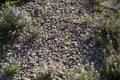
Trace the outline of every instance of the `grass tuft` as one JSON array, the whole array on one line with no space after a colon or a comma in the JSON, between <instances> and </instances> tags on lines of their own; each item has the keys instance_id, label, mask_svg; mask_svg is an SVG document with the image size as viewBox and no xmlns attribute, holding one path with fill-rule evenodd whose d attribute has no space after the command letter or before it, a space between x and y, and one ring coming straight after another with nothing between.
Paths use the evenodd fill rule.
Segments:
<instances>
[{"instance_id":1,"label":"grass tuft","mask_svg":"<svg viewBox=\"0 0 120 80\"><path fill-rule=\"evenodd\" d=\"M5 64L3 67L6 75L12 75L16 73L19 69L19 67L18 63L14 61L15 62L13 62L9 64Z\"/></svg>"}]
</instances>

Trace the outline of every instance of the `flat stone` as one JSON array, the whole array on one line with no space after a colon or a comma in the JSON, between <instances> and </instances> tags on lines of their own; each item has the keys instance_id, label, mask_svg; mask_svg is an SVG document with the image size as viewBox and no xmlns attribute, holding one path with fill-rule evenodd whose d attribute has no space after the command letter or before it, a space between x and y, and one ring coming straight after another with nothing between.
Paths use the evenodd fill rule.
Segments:
<instances>
[{"instance_id":1,"label":"flat stone","mask_svg":"<svg viewBox=\"0 0 120 80\"><path fill-rule=\"evenodd\" d=\"M22 80L32 80L30 78L22 77Z\"/></svg>"},{"instance_id":2,"label":"flat stone","mask_svg":"<svg viewBox=\"0 0 120 80\"><path fill-rule=\"evenodd\" d=\"M101 2L100 4L105 6L109 8L116 9L116 10L120 8L120 0L109 0L107 1Z\"/></svg>"}]
</instances>

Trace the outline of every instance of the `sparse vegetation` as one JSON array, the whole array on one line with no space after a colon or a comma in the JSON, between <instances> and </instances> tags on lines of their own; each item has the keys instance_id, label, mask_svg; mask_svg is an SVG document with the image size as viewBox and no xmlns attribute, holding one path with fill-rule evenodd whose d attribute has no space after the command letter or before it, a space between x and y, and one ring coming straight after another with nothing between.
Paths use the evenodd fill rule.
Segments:
<instances>
[{"instance_id":1,"label":"sparse vegetation","mask_svg":"<svg viewBox=\"0 0 120 80\"><path fill-rule=\"evenodd\" d=\"M1 14L0 15L1 20L0 21L0 29L11 30L13 30L18 29L23 27L28 23L29 19L26 14L25 12L21 12L16 9L15 11L12 7L8 7L10 8L3 10Z\"/></svg>"},{"instance_id":2,"label":"sparse vegetation","mask_svg":"<svg viewBox=\"0 0 120 80\"><path fill-rule=\"evenodd\" d=\"M94 44L97 46L101 46L104 42L102 38L100 36L96 36L94 39Z\"/></svg>"},{"instance_id":3,"label":"sparse vegetation","mask_svg":"<svg viewBox=\"0 0 120 80\"><path fill-rule=\"evenodd\" d=\"M90 4L91 2L93 4L93 8L95 11L102 12L105 8L105 6L99 4L104 0L90 0Z\"/></svg>"},{"instance_id":4,"label":"sparse vegetation","mask_svg":"<svg viewBox=\"0 0 120 80\"><path fill-rule=\"evenodd\" d=\"M90 17L84 17L84 22L88 23L92 21Z\"/></svg>"},{"instance_id":5,"label":"sparse vegetation","mask_svg":"<svg viewBox=\"0 0 120 80\"><path fill-rule=\"evenodd\" d=\"M105 49L107 54L112 54L113 53L113 49L111 44L109 43L105 45Z\"/></svg>"},{"instance_id":6,"label":"sparse vegetation","mask_svg":"<svg viewBox=\"0 0 120 80\"><path fill-rule=\"evenodd\" d=\"M1 5L5 7L9 7L9 6L17 4L17 3L21 1L19 0L3 0L1 4Z\"/></svg>"},{"instance_id":7,"label":"sparse vegetation","mask_svg":"<svg viewBox=\"0 0 120 80\"><path fill-rule=\"evenodd\" d=\"M27 24L30 20L30 19L25 12L23 13L17 10L18 9L14 10L14 8L10 7L8 8L3 10L0 14L0 56L4 56L2 55L5 54L7 46L7 45L11 40L12 39L14 38L15 34L18 34L19 33L18 30L23 28L23 27L27 25Z\"/></svg>"},{"instance_id":8,"label":"sparse vegetation","mask_svg":"<svg viewBox=\"0 0 120 80\"><path fill-rule=\"evenodd\" d=\"M106 57L105 66L106 67L101 70L101 75L106 76L107 76L108 79L113 80L114 79L115 80L119 80L120 72L120 56L115 56L111 57L111 56L107 58Z\"/></svg>"},{"instance_id":9,"label":"sparse vegetation","mask_svg":"<svg viewBox=\"0 0 120 80\"><path fill-rule=\"evenodd\" d=\"M67 41L69 39L69 35L70 34L66 33L65 38Z\"/></svg>"},{"instance_id":10,"label":"sparse vegetation","mask_svg":"<svg viewBox=\"0 0 120 80\"><path fill-rule=\"evenodd\" d=\"M120 9L117 10L117 15L120 16Z\"/></svg>"},{"instance_id":11,"label":"sparse vegetation","mask_svg":"<svg viewBox=\"0 0 120 80\"><path fill-rule=\"evenodd\" d=\"M68 74L69 76L69 80L95 80L99 78L99 73L95 72L93 71L95 71L93 67L89 65L84 66L86 67L82 67L82 66L72 70L69 70Z\"/></svg>"},{"instance_id":12,"label":"sparse vegetation","mask_svg":"<svg viewBox=\"0 0 120 80\"><path fill-rule=\"evenodd\" d=\"M94 3L98 4L104 0L93 0Z\"/></svg>"},{"instance_id":13,"label":"sparse vegetation","mask_svg":"<svg viewBox=\"0 0 120 80\"><path fill-rule=\"evenodd\" d=\"M103 46L104 44L105 51L107 55L105 58L104 65L105 65L104 68L102 68L101 72L100 72L102 76L106 77L111 80L118 80L120 75L119 62L119 58L120 58L119 54L120 48L120 41L119 43L120 39L120 26L118 22L115 22L111 20L113 19L109 19L109 20L105 22L107 23L104 23L101 29L101 34L105 34L104 35L105 38L103 39L104 43Z\"/></svg>"},{"instance_id":14,"label":"sparse vegetation","mask_svg":"<svg viewBox=\"0 0 120 80\"><path fill-rule=\"evenodd\" d=\"M36 37L40 35L42 33L40 29L33 29L31 33L32 35Z\"/></svg>"},{"instance_id":15,"label":"sparse vegetation","mask_svg":"<svg viewBox=\"0 0 120 80\"><path fill-rule=\"evenodd\" d=\"M105 0L77 0L49 0L2 0L0 3L0 66L2 66L0 69L1 70L0 75L7 79L9 77L13 78L20 77L21 80L23 76L27 76L26 80L31 78L33 80L105 80L119 80L120 74L120 22L119 18L120 14L120 9L116 8L108 7L100 2L107 1ZM20 60L20 66L16 61L11 62L11 58L16 60ZM18 4L23 4L27 2L31 2L21 6L16 5ZM54 67L56 71L52 70L47 68ZM31 19L26 12L27 10L31 17ZM24 27L29 24L31 24L27 27ZM0 79L4 80L1 76ZM41 70L44 66L45 70L43 69ZM23 74L25 70L25 75ZM20 73L16 72L20 71ZM21 35L20 30L22 33ZM32 17L32 22L31 20Z\"/></svg>"},{"instance_id":16,"label":"sparse vegetation","mask_svg":"<svg viewBox=\"0 0 120 80\"><path fill-rule=\"evenodd\" d=\"M53 69L50 69L44 72L39 74L36 80L53 80L53 79L55 75L55 71L54 73Z\"/></svg>"},{"instance_id":17,"label":"sparse vegetation","mask_svg":"<svg viewBox=\"0 0 120 80\"><path fill-rule=\"evenodd\" d=\"M105 8L105 6L101 5L94 5L93 7L95 11L102 12Z\"/></svg>"},{"instance_id":18,"label":"sparse vegetation","mask_svg":"<svg viewBox=\"0 0 120 80\"><path fill-rule=\"evenodd\" d=\"M67 51L68 49L68 47L67 46L63 46L64 51Z\"/></svg>"},{"instance_id":19,"label":"sparse vegetation","mask_svg":"<svg viewBox=\"0 0 120 80\"><path fill-rule=\"evenodd\" d=\"M108 43L112 43L109 45L113 45L112 46L114 50L114 51L118 52L120 48L119 44L120 45L119 39L120 39L119 33L120 35L120 28L119 24L113 24L115 25L111 24L108 26L104 26L104 28L102 29L104 33L107 33L105 34L107 39ZM108 48L108 44L106 47ZM110 49L110 46L109 47Z\"/></svg>"},{"instance_id":20,"label":"sparse vegetation","mask_svg":"<svg viewBox=\"0 0 120 80\"><path fill-rule=\"evenodd\" d=\"M19 69L19 66L17 62L13 61L13 62L9 64L5 64L3 67L6 75L12 75L16 73Z\"/></svg>"}]
</instances>

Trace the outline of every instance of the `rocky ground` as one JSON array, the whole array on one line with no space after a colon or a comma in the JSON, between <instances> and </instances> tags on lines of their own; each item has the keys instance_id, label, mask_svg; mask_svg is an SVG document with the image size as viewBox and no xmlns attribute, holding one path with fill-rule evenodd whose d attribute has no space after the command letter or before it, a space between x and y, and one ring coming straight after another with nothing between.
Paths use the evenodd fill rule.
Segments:
<instances>
[{"instance_id":1,"label":"rocky ground","mask_svg":"<svg viewBox=\"0 0 120 80\"><path fill-rule=\"evenodd\" d=\"M61 75L62 76L58 76L53 80L68 80L68 78L66 74L65 76L66 70L71 69L78 67L82 65L83 66L87 64L93 65L95 70L99 72L102 63L105 55L103 54L104 52L103 48L98 46L95 46L94 41L90 40L90 36L95 33L98 32L97 28L101 23L105 21L108 16L108 13L114 12L114 10L105 10L102 12L94 12L93 7L92 9L92 4L89 3L89 0L30 0L30 1L25 3L25 4L15 7L21 10L25 10L29 15L31 18L31 22L24 28L22 33L20 33L20 36L9 44L10 46L8 50L7 54L4 59L0 59L0 74L3 75L3 70L2 66L3 64L12 62L14 60L18 62L20 67L20 70L13 76L8 76L5 80L37 80L37 78L40 73L52 68L56 69ZM34 36L33 31L32 33L33 30L41 32L38 36ZM2 75L0 79L1 80L3 80L3 79Z\"/></svg>"}]
</instances>

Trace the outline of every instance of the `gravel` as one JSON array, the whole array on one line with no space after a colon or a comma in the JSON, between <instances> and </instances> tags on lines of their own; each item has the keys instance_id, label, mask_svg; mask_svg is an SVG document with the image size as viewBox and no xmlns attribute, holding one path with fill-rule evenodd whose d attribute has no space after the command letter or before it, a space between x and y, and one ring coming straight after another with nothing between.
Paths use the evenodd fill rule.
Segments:
<instances>
[{"instance_id":1,"label":"gravel","mask_svg":"<svg viewBox=\"0 0 120 80\"><path fill-rule=\"evenodd\" d=\"M60 73L61 71L62 78L61 76L55 79L56 80L69 80L65 76L65 71L72 68L89 63L93 65L94 65L95 69L99 71L100 65L101 67L102 60L104 57L103 53L103 49L101 47L97 47L95 46L93 41L89 40L91 34L92 34L97 31L96 29L97 25L102 24L99 22L106 19L104 19L106 15L105 12L101 13L97 13L92 10L92 7L90 3L89 5L89 0L32 0L28 2L27 2L21 6L16 6L18 7L23 10L24 10L28 13L31 18L32 22L24 28L22 33L20 33L20 36L16 38L12 43L11 41L7 54L4 59L0 59L0 75L2 75L4 71L3 70L2 65L5 63L9 63L13 61L14 60L18 62L20 67L20 70L12 77L6 77L6 80L38 80L36 79L38 75L38 74L52 68L57 69ZM40 35L36 37L31 34L31 33L33 29L37 30L40 29ZM89 18L92 20L88 22L85 21L85 17ZM63 49L65 45L69 49L67 50ZM0 78L0 80L2 80L2 78ZM65 37L68 36L68 38Z\"/></svg>"}]
</instances>

